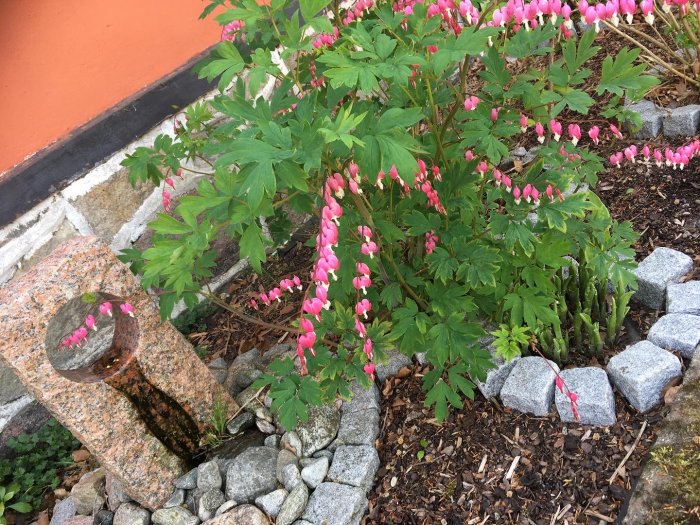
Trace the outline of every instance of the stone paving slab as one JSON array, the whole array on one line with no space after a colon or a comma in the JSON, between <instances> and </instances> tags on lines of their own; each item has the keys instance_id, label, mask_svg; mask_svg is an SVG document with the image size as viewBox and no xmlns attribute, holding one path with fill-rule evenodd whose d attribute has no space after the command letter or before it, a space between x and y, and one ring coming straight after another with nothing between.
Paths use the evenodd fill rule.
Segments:
<instances>
[{"instance_id":1,"label":"stone paving slab","mask_svg":"<svg viewBox=\"0 0 700 525\"><path fill-rule=\"evenodd\" d=\"M325 482L320 484L310 496L307 507L302 518L316 525L324 524L329 525L358 525L368 506L368 502L363 489L338 483Z\"/></svg>"},{"instance_id":2,"label":"stone paving slab","mask_svg":"<svg viewBox=\"0 0 700 525\"><path fill-rule=\"evenodd\" d=\"M663 305L667 285L678 282L681 277L693 269L693 259L687 255L675 250L663 247L659 247L643 260L634 271L638 281L638 289L634 296L636 300L651 308L658 309Z\"/></svg>"},{"instance_id":3,"label":"stone paving slab","mask_svg":"<svg viewBox=\"0 0 700 525\"><path fill-rule=\"evenodd\" d=\"M578 395L578 410L580 418L577 422L571 409L570 401L566 394L555 388L555 403L562 421L590 425L610 426L616 422L615 401L613 390L603 369L595 367L565 369L559 374L570 390Z\"/></svg>"},{"instance_id":4,"label":"stone paving slab","mask_svg":"<svg viewBox=\"0 0 700 525\"><path fill-rule=\"evenodd\" d=\"M486 348L491 355L495 368L489 369L484 383L478 380L473 381L484 396L487 398L498 397L505 382L512 370L520 359L520 357L516 357L507 362L502 356L497 353L495 348L490 345Z\"/></svg>"},{"instance_id":5,"label":"stone paving slab","mask_svg":"<svg viewBox=\"0 0 700 525\"><path fill-rule=\"evenodd\" d=\"M387 361L384 363L376 363L376 374L378 379L382 383L389 377L396 375L403 367L411 366L412 362L411 358L402 353L398 350L387 351Z\"/></svg>"},{"instance_id":6,"label":"stone paving slab","mask_svg":"<svg viewBox=\"0 0 700 525\"><path fill-rule=\"evenodd\" d=\"M669 284L667 288L666 303L666 313L683 313L695 315L700 315L700 281L688 281L688 282L677 284Z\"/></svg>"},{"instance_id":7,"label":"stone paving slab","mask_svg":"<svg viewBox=\"0 0 700 525\"><path fill-rule=\"evenodd\" d=\"M665 115L663 119L663 132L666 137L690 137L696 134L700 123L700 105L687 105L672 110Z\"/></svg>"},{"instance_id":8,"label":"stone paving slab","mask_svg":"<svg viewBox=\"0 0 700 525\"><path fill-rule=\"evenodd\" d=\"M651 409L661 402L664 389L669 382L676 378L681 376L681 364L678 358L669 352L648 341L641 341L629 347L609 360L607 367L607 373L614 386L618 389L637 410L643 413Z\"/></svg>"},{"instance_id":9,"label":"stone paving slab","mask_svg":"<svg viewBox=\"0 0 700 525\"><path fill-rule=\"evenodd\" d=\"M560 371L559 367L551 361L547 364L546 360L540 357L528 356L518 360L504 384L500 394L502 402L506 406L522 412L532 413L537 416L543 416L548 413L553 400L554 394L556 372Z\"/></svg>"},{"instance_id":10,"label":"stone paving slab","mask_svg":"<svg viewBox=\"0 0 700 525\"><path fill-rule=\"evenodd\" d=\"M673 468L668 471L661 465L654 461L647 461L631 497L623 525L656 525L660 523L676 523L679 517L678 509L688 509L697 505L698 487L688 483L683 469ZM699 450L697 439L700 429L700 359L695 358L690 364L684 375L682 384L670 406L670 411L658 427L654 428L657 438L651 450L651 454L663 447L673 466L674 459L686 459ZM685 453L685 458L677 454Z\"/></svg>"},{"instance_id":11,"label":"stone paving slab","mask_svg":"<svg viewBox=\"0 0 700 525\"><path fill-rule=\"evenodd\" d=\"M363 412L354 412L342 414L340 425L335 443L338 445L373 445L379 434L379 422L380 418L378 410L370 409Z\"/></svg>"},{"instance_id":12,"label":"stone paving slab","mask_svg":"<svg viewBox=\"0 0 700 525\"><path fill-rule=\"evenodd\" d=\"M380 463L377 451L373 446L362 445L360 446L341 446L336 449L331 466L327 474L327 479L335 482L342 483L356 487L362 488L366 492L371 488L375 475L379 467Z\"/></svg>"},{"instance_id":13,"label":"stone paving slab","mask_svg":"<svg viewBox=\"0 0 700 525\"><path fill-rule=\"evenodd\" d=\"M637 139L651 139L657 137L661 132L663 123L663 119L665 112L655 105L652 101L643 100L627 107L628 109L637 113L641 119L641 128L634 133L633 137Z\"/></svg>"},{"instance_id":14,"label":"stone paving slab","mask_svg":"<svg viewBox=\"0 0 700 525\"><path fill-rule=\"evenodd\" d=\"M677 313L671 313L660 318L650 329L648 335L648 340L652 343L664 349L678 351L685 358L692 359L700 342L700 317L694 315Z\"/></svg>"},{"instance_id":15,"label":"stone paving slab","mask_svg":"<svg viewBox=\"0 0 700 525\"><path fill-rule=\"evenodd\" d=\"M380 395L377 386L373 383L369 389L367 389L355 381L350 383L349 387L352 393L352 399L343 402L341 409L343 414L357 411L362 412L369 410L375 410L379 411L381 407L380 402Z\"/></svg>"}]
</instances>

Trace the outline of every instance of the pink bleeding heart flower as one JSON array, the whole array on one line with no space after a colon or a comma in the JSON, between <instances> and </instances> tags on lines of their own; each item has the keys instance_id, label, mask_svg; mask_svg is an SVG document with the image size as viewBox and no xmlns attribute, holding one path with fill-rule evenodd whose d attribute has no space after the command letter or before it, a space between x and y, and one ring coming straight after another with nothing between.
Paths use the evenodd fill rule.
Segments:
<instances>
[{"instance_id":1,"label":"pink bleeding heart flower","mask_svg":"<svg viewBox=\"0 0 700 525\"><path fill-rule=\"evenodd\" d=\"M570 124L568 127L568 132L571 138L571 142L575 147L577 145L581 138L581 132L580 127L576 124Z\"/></svg>"},{"instance_id":2,"label":"pink bleeding heart flower","mask_svg":"<svg viewBox=\"0 0 700 525\"><path fill-rule=\"evenodd\" d=\"M643 0L640 3L640 8L644 16L645 20L649 25L653 25L655 19L654 14L654 0Z\"/></svg>"},{"instance_id":3,"label":"pink bleeding heart flower","mask_svg":"<svg viewBox=\"0 0 700 525\"><path fill-rule=\"evenodd\" d=\"M61 346L65 347L69 347L72 346L71 337L69 336L65 338L64 338L61 343Z\"/></svg>"},{"instance_id":4,"label":"pink bleeding heart flower","mask_svg":"<svg viewBox=\"0 0 700 525\"><path fill-rule=\"evenodd\" d=\"M135 317L134 313L135 313L134 307L129 303L124 303L120 304L120 309L122 313L131 317Z\"/></svg>"},{"instance_id":5,"label":"pink bleeding heart flower","mask_svg":"<svg viewBox=\"0 0 700 525\"><path fill-rule=\"evenodd\" d=\"M528 119L525 115L521 115L519 120L520 128L523 133L527 130L528 120Z\"/></svg>"},{"instance_id":6,"label":"pink bleeding heart flower","mask_svg":"<svg viewBox=\"0 0 700 525\"><path fill-rule=\"evenodd\" d=\"M351 178L357 182L357 183L361 183L361 179L359 175L359 166L353 161L351 161L348 168L348 172Z\"/></svg>"},{"instance_id":7,"label":"pink bleeding heart flower","mask_svg":"<svg viewBox=\"0 0 700 525\"><path fill-rule=\"evenodd\" d=\"M365 373L369 376L372 381L374 381L375 377L375 365L372 363L367 363L364 367L363 369Z\"/></svg>"},{"instance_id":8,"label":"pink bleeding heart flower","mask_svg":"<svg viewBox=\"0 0 700 525\"><path fill-rule=\"evenodd\" d=\"M361 245L361 253L365 255L369 255L370 259L374 257L374 254L378 252L378 248L375 242L366 242Z\"/></svg>"},{"instance_id":9,"label":"pink bleeding heart flower","mask_svg":"<svg viewBox=\"0 0 700 525\"><path fill-rule=\"evenodd\" d=\"M621 13L625 15L625 18L628 24L632 24L633 20L633 16L637 8L635 0L620 0L620 8Z\"/></svg>"},{"instance_id":10,"label":"pink bleeding heart flower","mask_svg":"<svg viewBox=\"0 0 700 525\"><path fill-rule=\"evenodd\" d=\"M355 318L355 328L359 334L361 338L365 338L367 334L365 325L357 318Z\"/></svg>"},{"instance_id":11,"label":"pink bleeding heart flower","mask_svg":"<svg viewBox=\"0 0 700 525\"><path fill-rule=\"evenodd\" d=\"M490 117L492 121L492 122L496 122L498 120L499 110L498 108L492 108Z\"/></svg>"},{"instance_id":12,"label":"pink bleeding heart flower","mask_svg":"<svg viewBox=\"0 0 700 525\"><path fill-rule=\"evenodd\" d=\"M362 275L369 276L370 274L370 270L368 266L365 263L361 262L357 262L356 265L356 269L358 273Z\"/></svg>"},{"instance_id":13,"label":"pink bleeding heart flower","mask_svg":"<svg viewBox=\"0 0 700 525\"><path fill-rule=\"evenodd\" d=\"M366 242L370 242L370 241L372 237L372 232L370 228L366 226L358 226L358 232L360 236L364 237L364 238Z\"/></svg>"},{"instance_id":14,"label":"pink bleeding heart flower","mask_svg":"<svg viewBox=\"0 0 700 525\"><path fill-rule=\"evenodd\" d=\"M261 293L260 296L261 301L267 306L268 306L271 304L271 300L270 299L266 293Z\"/></svg>"},{"instance_id":15,"label":"pink bleeding heart flower","mask_svg":"<svg viewBox=\"0 0 700 525\"><path fill-rule=\"evenodd\" d=\"M392 166L389 171L389 177L393 180L401 180L398 173L397 169L395 165L392 165Z\"/></svg>"},{"instance_id":16,"label":"pink bleeding heart flower","mask_svg":"<svg viewBox=\"0 0 700 525\"><path fill-rule=\"evenodd\" d=\"M257 301L253 298L251 298L249 302L249 304L253 309L258 310L259 308Z\"/></svg>"},{"instance_id":17,"label":"pink bleeding heart flower","mask_svg":"<svg viewBox=\"0 0 700 525\"><path fill-rule=\"evenodd\" d=\"M319 267L314 270L313 279L315 283L316 283L318 287L322 287L327 289L329 286L329 281L328 276L326 271Z\"/></svg>"},{"instance_id":18,"label":"pink bleeding heart flower","mask_svg":"<svg viewBox=\"0 0 700 525\"><path fill-rule=\"evenodd\" d=\"M365 276L361 276L353 278L353 284L354 288L358 290L362 290L363 294L367 295L367 287L371 286L371 279Z\"/></svg>"},{"instance_id":19,"label":"pink bleeding heart flower","mask_svg":"<svg viewBox=\"0 0 700 525\"><path fill-rule=\"evenodd\" d=\"M613 153L610 157L610 162L618 168L622 167L621 166L621 163L624 157L622 152L615 152L617 153Z\"/></svg>"},{"instance_id":20,"label":"pink bleeding heart flower","mask_svg":"<svg viewBox=\"0 0 700 525\"><path fill-rule=\"evenodd\" d=\"M312 331L299 336L298 339L299 345L303 348L312 349L316 341L316 334Z\"/></svg>"},{"instance_id":21,"label":"pink bleeding heart flower","mask_svg":"<svg viewBox=\"0 0 700 525\"><path fill-rule=\"evenodd\" d=\"M474 155L472 151L471 150L467 150L465 153L464 157L466 161L471 161L474 159Z\"/></svg>"},{"instance_id":22,"label":"pink bleeding heart flower","mask_svg":"<svg viewBox=\"0 0 700 525\"><path fill-rule=\"evenodd\" d=\"M95 317L92 314L88 314L85 320L85 325L86 325L88 329L91 329L97 332L96 321Z\"/></svg>"},{"instance_id":23,"label":"pink bleeding heart flower","mask_svg":"<svg viewBox=\"0 0 700 525\"><path fill-rule=\"evenodd\" d=\"M111 318L112 312L112 303L107 301L108 302L103 302L99 307L99 313L102 315L109 315Z\"/></svg>"},{"instance_id":24,"label":"pink bleeding heart flower","mask_svg":"<svg viewBox=\"0 0 700 525\"><path fill-rule=\"evenodd\" d=\"M323 302L316 297L309 299L305 300L302 307L304 312L314 316L318 320L320 320L319 314L323 308Z\"/></svg>"},{"instance_id":25,"label":"pink bleeding heart flower","mask_svg":"<svg viewBox=\"0 0 700 525\"><path fill-rule=\"evenodd\" d=\"M502 172L496 168L495 167L492 174L495 181L497 187L500 187L503 176Z\"/></svg>"},{"instance_id":26,"label":"pink bleeding heart flower","mask_svg":"<svg viewBox=\"0 0 700 525\"><path fill-rule=\"evenodd\" d=\"M488 171L488 166L486 162L482 161L477 165L477 171L482 179L484 176Z\"/></svg>"},{"instance_id":27,"label":"pink bleeding heart flower","mask_svg":"<svg viewBox=\"0 0 700 525\"><path fill-rule=\"evenodd\" d=\"M480 101L481 100L477 97L475 96L465 97L464 108L467 111L472 111L476 108Z\"/></svg>"},{"instance_id":28,"label":"pink bleeding heart flower","mask_svg":"<svg viewBox=\"0 0 700 525\"><path fill-rule=\"evenodd\" d=\"M555 384L559 391L563 393L564 391L564 383L562 378L557 374L555 377Z\"/></svg>"},{"instance_id":29,"label":"pink bleeding heart flower","mask_svg":"<svg viewBox=\"0 0 700 525\"><path fill-rule=\"evenodd\" d=\"M362 194L363 192L356 181L354 179L350 179L349 182L349 188L352 194Z\"/></svg>"},{"instance_id":30,"label":"pink bleeding heart flower","mask_svg":"<svg viewBox=\"0 0 700 525\"><path fill-rule=\"evenodd\" d=\"M322 302L324 309L328 310L330 307L330 302L328 299L328 293L326 288L322 286L317 286L315 290L315 294L316 298Z\"/></svg>"},{"instance_id":31,"label":"pink bleeding heart flower","mask_svg":"<svg viewBox=\"0 0 700 525\"><path fill-rule=\"evenodd\" d=\"M570 6L568 4L564 4L561 10L561 14L564 20L564 22L563 26L570 30L573 26L573 23L571 19L571 14L572 10Z\"/></svg>"},{"instance_id":32,"label":"pink bleeding heart flower","mask_svg":"<svg viewBox=\"0 0 700 525\"><path fill-rule=\"evenodd\" d=\"M367 312L371 311L372 306L370 302L366 299L362 299L362 300L358 302L355 306L355 311L358 316L363 316L367 320Z\"/></svg>"},{"instance_id":33,"label":"pink bleeding heart flower","mask_svg":"<svg viewBox=\"0 0 700 525\"><path fill-rule=\"evenodd\" d=\"M80 337L76 329L76 331L71 334L70 339L69 337L72 346L76 346L80 347L81 338Z\"/></svg>"},{"instance_id":34,"label":"pink bleeding heart flower","mask_svg":"<svg viewBox=\"0 0 700 525\"><path fill-rule=\"evenodd\" d=\"M535 126L535 131L537 135L538 139L537 139L540 144L544 143L545 139L545 133L543 125L541 123L537 122Z\"/></svg>"},{"instance_id":35,"label":"pink bleeding heart flower","mask_svg":"<svg viewBox=\"0 0 700 525\"><path fill-rule=\"evenodd\" d=\"M516 204L520 204L521 198L521 191L519 187L518 186L514 186L516 187L513 190L513 196Z\"/></svg>"},{"instance_id":36,"label":"pink bleeding heart flower","mask_svg":"<svg viewBox=\"0 0 700 525\"><path fill-rule=\"evenodd\" d=\"M641 152L643 157L645 161L649 161L650 157L650 149L648 145L644 145Z\"/></svg>"},{"instance_id":37,"label":"pink bleeding heart flower","mask_svg":"<svg viewBox=\"0 0 700 525\"><path fill-rule=\"evenodd\" d=\"M527 203L531 203L532 188L531 184L528 183L523 189L522 194L522 198L524 198Z\"/></svg>"},{"instance_id":38,"label":"pink bleeding heart flower","mask_svg":"<svg viewBox=\"0 0 700 525\"><path fill-rule=\"evenodd\" d=\"M334 173L333 176L328 179L326 183L329 189L334 193L336 197L342 199L344 196L344 189L346 185L345 181L342 176L338 173Z\"/></svg>"},{"instance_id":39,"label":"pink bleeding heart flower","mask_svg":"<svg viewBox=\"0 0 700 525\"><path fill-rule=\"evenodd\" d=\"M550 119L549 127L550 131L553 135L554 140L558 142L562 135L563 130L562 129L562 124L556 120L552 119L551 121Z\"/></svg>"},{"instance_id":40,"label":"pink bleeding heart flower","mask_svg":"<svg viewBox=\"0 0 700 525\"><path fill-rule=\"evenodd\" d=\"M504 174L502 177L502 182L505 187L506 191L509 193L511 192L512 184L512 180L508 176Z\"/></svg>"},{"instance_id":41,"label":"pink bleeding heart flower","mask_svg":"<svg viewBox=\"0 0 700 525\"><path fill-rule=\"evenodd\" d=\"M173 188L174 188L174 182L172 178L170 177L166 177L164 181L165 181L166 184Z\"/></svg>"},{"instance_id":42,"label":"pink bleeding heart flower","mask_svg":"<svg viewBox=\"0 0 700 525\"><path fill-rule=\"evenodd\" d=\"M297 275L294 275L292 279L293 282L297 289L301 291L303 288L300 279Z\"/></svg>"},{"instance_id":43,"label":"pink bleeding heart flower","mask_svg":"<svg viewBox=\"0 0 700 525\"><path fill-rule=\"evenodd\" d=\"M382 181L384 180L385 176L384 172L381 169L378 173L377 180L375 184L380 190L384 190L384 186Z\"/></svg>"},{"instance_id":44,"label":"pink bleeding heart flower","mask_svg":"<svg viewBox=\"0 0 700 525\"><path fill-rule=\"evenodd\" d=\"M545 191L545 193L552 203L554 200L553 193L553 189L551 185L548 185Z\"/></svg>"},{"instance_id":45,"label":"pink bleeding heart flower","mask_svg":"<svg viewBox=\"0 0 700 525\"><path fill-rule=\"evenodd\" d=\"M599 145L599 134L600 130L598 126L594 126L589 129L588 135L591 138L595 145Z\"/></svg>"},{"instance_id":46,"label":"pink bleeding heart flower","mask_svg":"<svg viewBox=\"0 0 700 525\"><path fill-rule=\"evenodd\" d=\"M598 16L595 7L590 6L585 10L583 18L584 18L586 24L591 25L595 25L595 32L599 32L598 20Z\"/></svg>"},{"instance_id":47,"label":"pink bleeding heart flower","mask_svg":"<svg viewBox=\"0 0 700 525\"><path fill-rule=\"evenodd\" d=\"M532 199L535 204L539 204L540 199L540 195L539 191L535 188L533 186L531 194L532 198Z\"/></svg>"},{"instance_id":48,"label":"pink bleeding heart flower","mask_svg":"<svg viewBox=\"0 0 700 525\"><path fill-rule=\"evenodd\" d=\"M613 134L615 136L619 139L621 140L624 138L618 127L613 124L610 124L610 130Z\"/></svg>"},{"instance_id":49,"label":"pink bleeding heart flower","mask_svg":"<svg viewBox=\"0 0 700 525\"><path fill-rule=\"evenodd\" d=\"M367 357L371 360L373 357L373 343L371 339L367 338L366 337L363 347L363 351Z\"/></svg>"},{"instance_id":50,"label":"pink bleeding heart flower","mask_svg":"<svg viewBox=\"0 0 700 525\"><path fill-rule=\"evenodd\" d=\"M74 332L77 337L82 341L87 342L87 336L88 332L86 328L83 326L79 328Z\"/></svg>"},{"instance_id":51,"label":"pink bleeding heart flower","mask_svg":"<svg viewBox=\"0 0 700 525\"><path fill-rule=\"evenodd\" d=\"M170 211L171 201L171 194L167 191L163 191L162 194L162 201L163 207L167 213Z\"/></svg>"},{"instance_id":52,"label":"pink bleeding heart flower","mask_svg":"<svg viewBox=\"0 0 700 525\"><path fill-rule=\"evenodd\" d=\"M308 319L303 317L300 321L300 327L306 332L313 332L314 330L314 326L312 322Z\"/></svg>"}]
</instances>

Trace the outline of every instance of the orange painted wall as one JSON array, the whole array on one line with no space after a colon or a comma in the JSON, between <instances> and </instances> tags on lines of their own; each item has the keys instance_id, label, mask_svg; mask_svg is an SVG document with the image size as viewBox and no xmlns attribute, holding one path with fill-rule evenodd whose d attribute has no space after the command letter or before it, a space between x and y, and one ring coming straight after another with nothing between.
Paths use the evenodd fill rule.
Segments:
<instances>
[{"instance_id":1,"label":"orange painted wall","mask_svg":"<svg viewBox=\"0 0 700 525\"><path fill-rule=\"evenodd\" d=\"M203 0L0 0L0 174L126 98L167 75L219 40L220 28L211 17L203 21L197 19L207 2Z\"/></svg>"}]
</instances>

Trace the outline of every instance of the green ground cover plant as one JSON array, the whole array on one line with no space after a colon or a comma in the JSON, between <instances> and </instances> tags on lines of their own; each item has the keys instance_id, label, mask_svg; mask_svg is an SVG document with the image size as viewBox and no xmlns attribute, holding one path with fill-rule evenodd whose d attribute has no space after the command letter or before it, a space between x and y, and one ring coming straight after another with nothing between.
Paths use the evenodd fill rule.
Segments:
<instances>
[{"instance_id":1,"label":"green ground cover plant","mask_svg":"<svg viewBox=\"0 0 700 525\"><path fill-rule=\"evenodd\" d=\"M8 441L8 446L13 452L11 459L0 459L0 524L4 523L3 512L8 508L24 514L40 508L46 491L56 489L60 484L59 470L73 464L71 453L81 445L70 433L55 420L51 419L34 434L23 434Z\"/></svg>"}]
</instances>

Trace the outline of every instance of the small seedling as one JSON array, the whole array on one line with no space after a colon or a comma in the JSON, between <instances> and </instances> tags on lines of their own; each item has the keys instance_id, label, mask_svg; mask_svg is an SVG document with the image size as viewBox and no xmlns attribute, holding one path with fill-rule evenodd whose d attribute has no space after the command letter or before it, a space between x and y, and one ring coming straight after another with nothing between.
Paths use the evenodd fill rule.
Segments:
<instances>
[{"instance_id":1,"label":"small seedling","mask_svg":"<svg viewBox=\"0 0 700 525\"><path fill-rule=\"evenodd\" d=\"M425 455L425 449L428 447L429 443L426 439L421 439L420 442L421 450L418 451L416 455L419 461L423 459Z\"/></svg>"}]
</instances>

